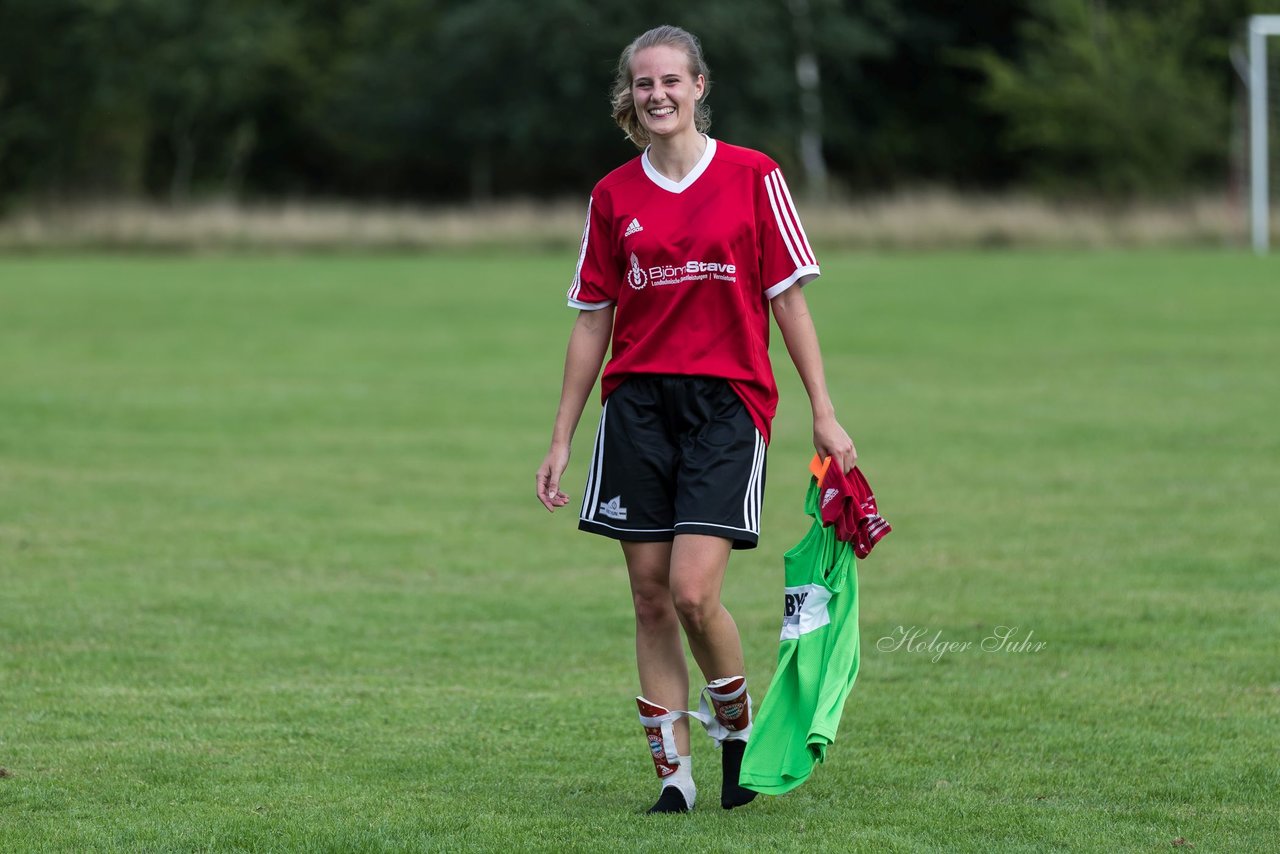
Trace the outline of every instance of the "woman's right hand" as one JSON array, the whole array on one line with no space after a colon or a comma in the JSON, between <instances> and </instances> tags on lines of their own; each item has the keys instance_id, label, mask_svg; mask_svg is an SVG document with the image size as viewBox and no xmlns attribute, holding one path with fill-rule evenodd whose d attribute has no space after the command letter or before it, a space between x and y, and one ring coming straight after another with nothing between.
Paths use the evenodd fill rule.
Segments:
<instances>
[{"instance_id":1,"label":"woman's right hand","mask_svg":"<svg viewBox=\"0 0 1280 854\"><path fill-rule=\"evenodd\" d=\"M569 496L559 490L560 480L569 462L570 450L568 446L553 445L549 451L537 473L537 497L551 513L557 508L565 506L569 501Z\"/></svg>"}]
</instances>

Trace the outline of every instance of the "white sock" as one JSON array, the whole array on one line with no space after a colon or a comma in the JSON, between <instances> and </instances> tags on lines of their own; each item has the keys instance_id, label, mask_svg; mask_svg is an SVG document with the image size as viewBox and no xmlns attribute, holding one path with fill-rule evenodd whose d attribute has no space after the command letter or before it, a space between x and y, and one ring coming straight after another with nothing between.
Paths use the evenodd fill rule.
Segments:
<instances>
[{"instance_id":1,"label":"white sock","mask_svg":"<svg viewBox=\"0 0 1280 854\"><path fill-rule=\"evenodd\" d=\"M676 785L684 797L689 808L693 808L696 797L696 788L692 775L692 758L690 754L685 756L679 756L679 764L675 773L662 780L662 788Z\"/></svg>"}]
</instances>

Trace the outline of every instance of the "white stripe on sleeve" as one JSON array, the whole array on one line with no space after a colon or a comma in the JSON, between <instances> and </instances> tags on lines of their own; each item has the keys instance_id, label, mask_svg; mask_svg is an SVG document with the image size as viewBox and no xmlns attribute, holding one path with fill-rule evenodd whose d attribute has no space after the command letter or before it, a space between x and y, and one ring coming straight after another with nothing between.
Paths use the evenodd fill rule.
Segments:
<instances>
[{"instance_id":1,"label":"white stripe on sleeve","mask_svg":"<svg viewBox=\"0 0 1280 854\"><path fill-rule=\"evenodd\" d=\"M591 210L593 203L593 198L589 197L588 210L580 247L580 253L571 285L567 295L571 304L575 302L581 289L580 275L587 251L591 221Z\"/></svg>"},{"instance_id":2,"label":"white stripe on sleeve","mask_svg":"<svg viewBox=\"0 0 1280 854\"><path fill-rule=\"evenodd\" d=\"M775 216L779 230L783 235L796 268L816 264L802 231L798 225L798 218L780 170L774 170L765 180L772 187L771 202L776 198L774 209Z\"/></svg>"},{"instance_id":3,"label":"white stripe on sleeve","mask_svg":"<svg viewBox=\"0 0 1280 854\"><path fill-rule=\"evenodd\" d=\"M764 179L769 198L770 204L774 214L777 227L794 265L798 267L805 266L793 245L791 237L780 212L778 194L772 179L777 173L777 169L775 172L768 174Z\"/></svg>"},{"instance_id":4,"label":"white stripe on sleeve","mask_svg":"<svg viewBox=\"0 0 1280 854\"><path fill-rule=\"evenodd\" d=\"M785 206L797 232L801 253L807 260L809 264L817 265L817 261L808 240L799 216L796 210L786 182L779 169L774 174L785 198Z\"/></svg>"}]
</instances>

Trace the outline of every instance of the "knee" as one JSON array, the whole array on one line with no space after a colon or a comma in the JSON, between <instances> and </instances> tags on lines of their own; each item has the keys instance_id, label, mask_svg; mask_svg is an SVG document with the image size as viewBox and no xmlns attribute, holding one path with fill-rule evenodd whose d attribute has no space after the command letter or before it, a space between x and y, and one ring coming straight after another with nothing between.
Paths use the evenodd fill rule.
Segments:
<instances>
[{"instance_id":1,"label":"knee","mask_svg":"<svg viewBox=\"0 0 1280 854\"><path fill-rule=\"evenodd\" d=\"M674 608L687 633L694 635L704 634L707 626L720 609L719 597L701 590L686 589L674 592Z\"/></svg>"},{"instance_id":2,"label":"knee","mask_svg":"<svg viewBox=\"0 0 1280 854\"><path fill-rule=\"evenodd\" d=\"M663 628L671 624L676 618L670 590L662 586L657 585L633 591L633 603L638 627L642 629L654 629Z\"/></svg>"}]
</instances>

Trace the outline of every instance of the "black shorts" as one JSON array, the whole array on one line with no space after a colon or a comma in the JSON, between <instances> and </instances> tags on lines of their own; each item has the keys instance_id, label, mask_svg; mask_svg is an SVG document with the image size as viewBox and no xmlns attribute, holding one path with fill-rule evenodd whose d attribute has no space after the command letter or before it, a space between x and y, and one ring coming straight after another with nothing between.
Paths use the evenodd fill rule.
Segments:
<instances>
[{"instance_id":1,"label":"black shorts","mask_svg":"<svg viewBox=\"0 0 1280 854\"><path fill-rule=\"evenodd\" d=\"M734 549L754 548L758 540L765 476L766 444L740 399L724 379L690 376L641 375L629 377L609 395L601 412L578 528L624 541L671 541L677 533L713 535L732 540Z\"/></svg>"}]
</instances>

